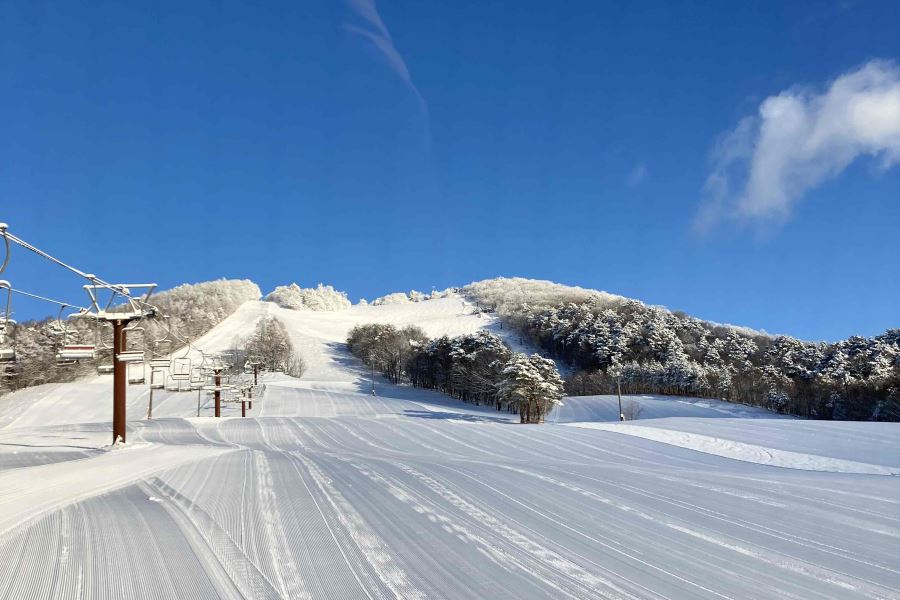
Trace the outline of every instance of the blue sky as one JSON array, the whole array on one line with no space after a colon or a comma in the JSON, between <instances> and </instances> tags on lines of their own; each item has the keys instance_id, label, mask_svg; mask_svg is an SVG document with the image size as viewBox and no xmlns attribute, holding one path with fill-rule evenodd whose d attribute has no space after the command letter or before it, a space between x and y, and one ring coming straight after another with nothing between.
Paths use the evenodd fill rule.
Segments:
<instances>
[{"instance_id":1,"label":"blue sky","mask_svg":"<svg viewBox=\"0 0 900 600\"><path fill-rule=\"evenodd\" d=\"M706 317L811 339L835 339L900 326L900 203L899 12L892 2L663 2L629 6L605 2L371 1L246 2L56 3L0 1L0 217L17 235L109 280L153 280L163 288L222 277L247 277L267 291L279 284L329 282L356 299L412 288L430 290L501 275L534 277L602 289ZM73 301L82 299L79 280L18 250L4 276L19 288ZM18 319L48 314L48 306L17 300Z\"/></svg>"}]
</instances>

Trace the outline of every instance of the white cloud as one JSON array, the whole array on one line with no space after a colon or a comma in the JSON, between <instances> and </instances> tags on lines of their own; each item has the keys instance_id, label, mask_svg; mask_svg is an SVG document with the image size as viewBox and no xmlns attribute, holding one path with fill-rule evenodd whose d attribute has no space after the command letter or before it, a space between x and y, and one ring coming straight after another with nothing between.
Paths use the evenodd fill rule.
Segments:
<instances>
[{"instance_id":1,"label":"white cloud","mask_svg":"<svg viewBox=\"0 0 900 600\"><path fill-rule=\"evenodd\" d=\"M627 183L631 186L637 185L643 181L649 176L649 172L645 164L638 164L629 174L627 178Z\"/></svg>"},{"instance_id":2,"label":"white cloud","mask_svg":"<svg viewBox=\"0 0 900 600\"><path fill-rule=\"evenodd\" d=\"M698 224L702 229L727 218L754 221L784 220L805 193L839 174L861 155L878 158L880 168L886 169L900 161L900 70L893 62L872 61L858 69L837 77L822 93L791 89L761 102L757 115L744 118L733 131L725 134L713 150L713 167L705 186L705 201L698 216Z\"/></svg>"}]
</instances>

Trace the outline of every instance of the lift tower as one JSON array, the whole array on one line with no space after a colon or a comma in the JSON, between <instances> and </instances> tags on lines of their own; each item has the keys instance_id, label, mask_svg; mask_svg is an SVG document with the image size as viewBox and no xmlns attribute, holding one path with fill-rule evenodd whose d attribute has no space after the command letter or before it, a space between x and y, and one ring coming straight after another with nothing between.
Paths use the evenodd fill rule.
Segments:
<instances>
[{"instance_id":1,"label":"lift tower","mask_svg":"<svg viewBox=\"0 0 900 600\"><path fill-rule=\"evenodd\" d=\"M126 441L127 401L127 386L128 382L127 363L136 358L136 353L127 351L127 326L134 321L153 316L156 312L156 308L149 304L149 298L157 284L123 284L107 285L91 284L83 286L91 302L90 308L77 314L81 318L92 318L98 321L111 323L113 328L113 443ZM99 295L109 292L108 301L103 304L98 300ZM142 291L141 296L132 296L132 289ZM96 278L88 275L88 279Z\"/></svg>"}]
</instances>

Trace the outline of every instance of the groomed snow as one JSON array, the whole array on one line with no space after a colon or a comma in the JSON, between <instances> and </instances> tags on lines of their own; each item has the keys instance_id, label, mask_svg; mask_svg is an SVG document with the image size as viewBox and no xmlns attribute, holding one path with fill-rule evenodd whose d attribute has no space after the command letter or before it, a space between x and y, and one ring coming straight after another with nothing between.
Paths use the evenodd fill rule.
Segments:
<instances>
[{"instance_id":1,"label":"groomed snow","mask_svg":"<svg viewBox=\"0 0 900 600\"><path fill-rule=\"evenodd\" d=\"M152 422L146 420L146 386L129 388L129 440L125 447L110 447L110 377L24 390L0 400L0 599L127 598L571 598L899 598L900 586L900 476L860 473L861 468L896 470L897 424L803 422L721 403L656 397L639 399L642 422L619 425L609 397L568 399L552 424L521 426L505 413L460 403L438 394L378 383L378 396L370 396L366 372L340 345L353 324L376 321L421 325L430 335L463 333L499 325L487 316L477 317L459 298L322 313L290 311L265 302L250 302L197 343L207 349L225 349L265 314L281 318L310 368L302 380L266 374L264 397L255 400L251 418L240 419L228 405L229 418L196 417L196 392L159 395ZM855 472L804 470L790 452L809 465L855 465ZM748 462L745 457L761 448L774 459ZM787 457L796 462L790 469L772 466Z\"/></svg>"},{"instance_id":2,"label":"groomed snow","mask_svg":"<svg viewBox=\"0 0 900 600\"><path fill-rule=\"evenodd\" d=\"M659 427L634 425L623 423L572 423L571 426L603 430L650 440L735 460L786 468L816 471L881 475L900 475L900 467L889 467L850 460L777 449L714 436L666 429Z\"/></svg>"}]
</instances>

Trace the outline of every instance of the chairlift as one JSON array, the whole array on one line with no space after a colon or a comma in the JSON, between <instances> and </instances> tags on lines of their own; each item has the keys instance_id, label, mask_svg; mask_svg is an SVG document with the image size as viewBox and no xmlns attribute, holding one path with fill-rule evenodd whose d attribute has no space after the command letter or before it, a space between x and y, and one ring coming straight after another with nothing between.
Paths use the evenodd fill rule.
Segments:
<instances>
[{"instance_id":1,"label":"chairlift","mask_svg":"<svg viewBox=\"0 0 900 600\"><path fill-rule=\"evenodd\" d=\"M143 363L145 355L144 350L131 350L129 351L123 351L118 353L115 358L118 362L129 363L134 363L139 362Z\"/></svg>"},{"instance_id":2,"label":"chairlift","mask_svg":"<svg viewBox=\"0 0 900 600\"><path fill-rule=\"evenodd\" d=\"M164 370L168 370L170 366L170 359L161 358L163 359L157 358L149 360L149 366L153 369L159 370L160 371Z\"/></svg>"},{"instance_id":3,"label":"chairlift","mask_svg":"<svg viewBox=\"0 0 900 600\"><path fill-rule=\"evenodd\" d=\"M103 341L103 328L108 327L112 330L112 325L108 322L98 320L96 330L95 332L96 336L96 346L98 350L113 350L113 345L107 343Z\"/></svg>"},{"instance_id":4,"label":"chairlift","mask_svg":"<svg viewBox=\"0 0 900 600\"><path fill-rule=\"evenodd\" d=\"M93 360L96 355L96 345L92 344L74 343L69 343L69 330L67 322L63 320L62 313L69 305L62 305L56 321L56 327L51 329L51 333L62 336L62 346L56 355L56 360L58 365L65 366L71 365L82 360Z\"/></svg>"},{"instance_id":5,"label":"chairlift","mask_svg":"<svg viewBox=\"0 0 900 600\"><path fill-rule=\"evenodd\" d=\"M165 371L158 368L154 368L151 360L150 389L164 389L166 376Z\"/></svg>"},{"instance_id":6,"label":"chairlift","mask_svg":"<svg viewBox=\"0 0 900 600\"><path fill-rule=\"evenodd\" d=\"M153 344L154 348L161 344L165 344L167 347L170 346L173 341L170 337L171 333L171 327L170 323L171 317L168 315L163 315L163 319L165 320L165 326L166 330L165 334L162 338L153 340ZM159 355L159 352L155 352L153 353Z\"/></svg>"},{"instance_id":7,"label":"chairlift","mask_svg":"<svg viewBox=\"0 0 900 600\"><path fill-rule=\"evenodd\" d=\"M5 307L0 314L0 363L14 363L16 359L15 340L14 336L12 342L9 341L9 331L16 324L11 318L11 287L8 281L0 280L0 289L6 288L7 292L7 298Z\"/></svg>"},{"instance_id":8,"label":"chairlift","mask_svg":"<svg viewBox=\"0 0 900 600\"><path fill-rule=\"evenodd\" d=\"M97 373L101 375L104 374L112 374L114 371L114 364L102 364L97 366Z\"/></svg>"},{"instance_id":9,"label":"chairlift","mask_svg":"<svg viewBox=\"0 0 900 600\"><path fill-rule=\"evenodd\" d=\"M204 374L202 368L198 367L193 367L191 372L190 385L191 390L198 390L202 388L202 386L206 384L207 378Z\"/></svg>"},{"instance_id":10,"label":"chairlift","mask_svg":"<svg viewBox=\"0 0 900 600\"><path fill-rule=\"evenodd\" d=\"M179 382L173 379L171 375L166 377L165 388L166 391L175 392L179 392Z\"/></svg>"},{"instance_id":11,"label":"chairlift","mask_svg":"<svg viewBox=\"0 0 900 600\"><path fill-rule=\"evenodd\" d=\"M140 384L144 384L146 379L146 363L143 360L139 361L132 361L127 364L127 375L128 383L133 385Z\"/></svg>"},{"instance_id":12,"label":"chairlift","mask_svg":"<svg viewBox=\"0 0 900 600\"><path fill-rule=\"evenodd\" d=\"M93 360L95 357L96 347L93 345L77 344L67 344L62 347L56 356L57 364L71 364L83 360Z\"/></svg>"},{"instance_id":13,"label":"chairlift","mask_svg":"<svg viewBox=\"0 0 900 600\"><path fill-rule=\"evenodd\" d=\"M173 358L171 362L171 374L174 380L191 380L191 358L184 356L186 357Z\"/></svg>"}]
</instances>

